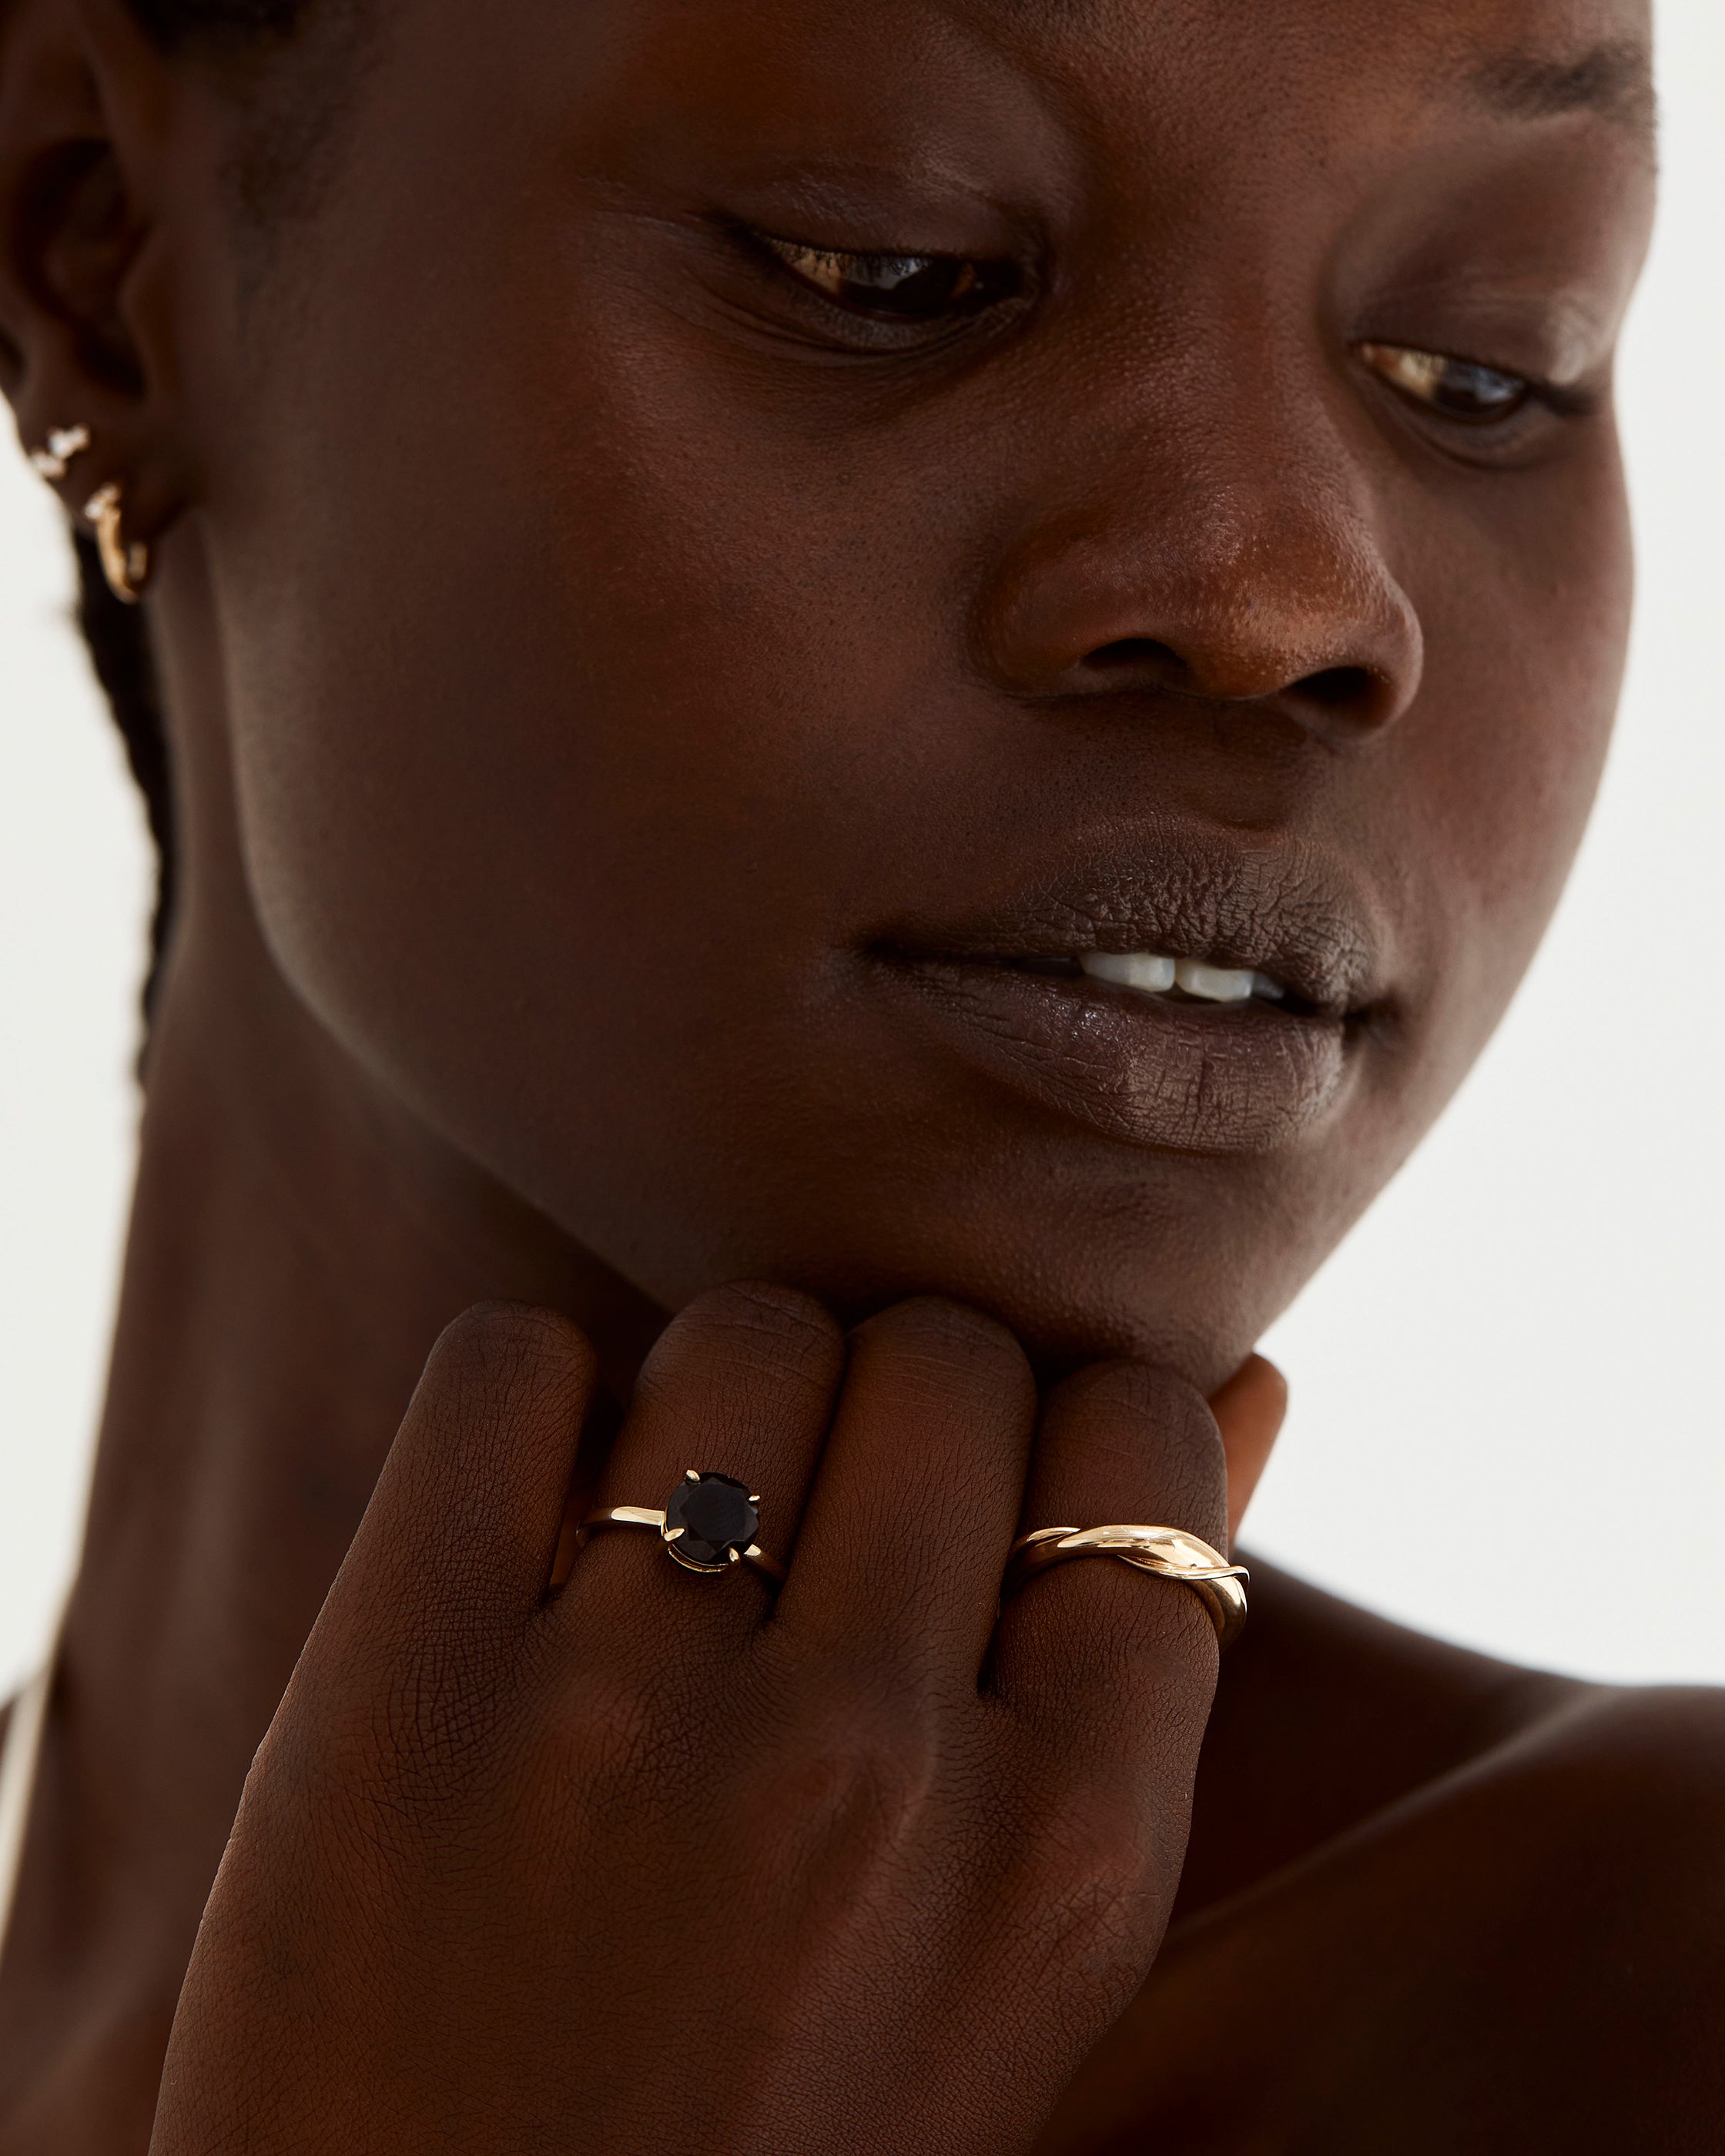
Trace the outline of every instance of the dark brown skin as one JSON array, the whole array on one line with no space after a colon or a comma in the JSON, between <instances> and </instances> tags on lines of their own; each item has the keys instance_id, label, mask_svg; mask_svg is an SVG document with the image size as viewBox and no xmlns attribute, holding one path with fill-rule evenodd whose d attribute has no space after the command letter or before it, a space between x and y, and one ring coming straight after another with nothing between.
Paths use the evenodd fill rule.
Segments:
<instances>
[{"instance_id":1,"label":"dark brown skin","mask_svg":"<svg viewBox=\"0 0 1725 2156\"><path fill-rule=\"evenodd\" d=\"M0 1999L3 2152L976 2151L1706 2149L1717 2145L1725 1715L1712 1694L1620 1695L1512 1671L1402 1634L1260 1568L1251 1625L1224 1672L1194 1598L1105 1563L1068 1566L994 1616L1006 1548L1024 1527L1163 1518L1220 1539L1264 1465L1281 1396L1252 1345L1420 1137L1498 1020L1554 904L1596 785L1620 678L1630 571L1609 377L1652 199L1638 0L395 0L353 49L322 27L273 61L157 54L114 0L14 0L0 16L0 362L26 442L81 418L97 436L65 498L116 476L159 565L148 607L171 716L186 875L151 1057L142 1163L93 1505ZM599 1537L551 1584L571 1484L653 1505L691 1462L753 1477L788 1586L690 1578L637 1534ZM820 249L980 261L984 303L907 323L827 300L742 228ZM1275 974L1293 997L1239 1010L1147 1003L1076 973L1086 950L1153 951ZM1420 400L1384 347L1544 383L1488 418Z\"/></svg>"}]
</instances>

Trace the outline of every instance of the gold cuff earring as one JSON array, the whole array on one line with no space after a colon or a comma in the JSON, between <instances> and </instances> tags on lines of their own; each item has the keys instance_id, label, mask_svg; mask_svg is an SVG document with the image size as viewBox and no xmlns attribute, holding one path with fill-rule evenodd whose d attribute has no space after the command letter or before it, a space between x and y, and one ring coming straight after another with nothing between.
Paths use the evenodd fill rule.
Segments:
<instances>
[{"instance_id":1,"label":"gold cuff earring","mask_svg":"<svg viewBox=\"0 0 1725 2156\"><path fill-rule=\"evenodd\" d=\"M57 483L66 476L72 460L91 446L92 438L90 429L81 424L68 428L50 429L45 447L30 451L29 460L36 472L47 481Z\"/></svg>"},{"instance_id":2,"label":"gold cuff earring","mask_svg":"<svg viewBox=\"0 0 1725 2156\"><path fill-rule=\"evenodd\" d=\"M123 491L118 481L110 481L100 488L85 504L84 513L95 529L100 563L105 580L115 597L126 604L136 604L142 598L151 569L151 549L146 542L125 541L123 531Z\"/></svg>"},{"instance_id":3,"label":"gold cuff earring","mask_svg":"<svg viewBox=\"0 0 1725 2156\"><path fill-rule=\"evenodd\" d=\"M114 596L128 605L141 600L151 572L151 548L143 542L126 542L123 529L123 489L117 480L102 485L85 504L84 515L94 528L103 574ZM30 451L29 463L44 479L54 484L64 479L74 459L91 449L93 439L90 428L81 424L50 429L45 446Z\"/></svg>"}]
</instances>

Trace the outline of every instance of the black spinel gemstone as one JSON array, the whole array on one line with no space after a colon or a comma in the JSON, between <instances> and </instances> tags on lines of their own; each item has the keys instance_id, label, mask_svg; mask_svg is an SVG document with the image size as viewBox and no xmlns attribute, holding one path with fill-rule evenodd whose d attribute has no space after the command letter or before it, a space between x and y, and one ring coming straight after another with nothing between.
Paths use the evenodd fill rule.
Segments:
<instances>
[{"instance_id":1,"label":"black spinel gemstone","mask_svg":"<svg viewBox=\"0 0 1725 2156\"><path fill-rule=\"evenodd\" d=\"M681 1482L666 1505L665 1533L674 1553L696 1565L726 1565L752 1543L758 1527L758 1511L746 1485L722 1474L702 1472Z\"/></svg>"}]
</instances>

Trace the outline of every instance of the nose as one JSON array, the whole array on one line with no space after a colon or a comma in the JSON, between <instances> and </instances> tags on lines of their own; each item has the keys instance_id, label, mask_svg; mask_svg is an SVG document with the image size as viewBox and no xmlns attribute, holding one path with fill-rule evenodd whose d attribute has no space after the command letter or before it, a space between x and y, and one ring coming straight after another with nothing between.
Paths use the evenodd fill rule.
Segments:
<instances>
[{"instance_id":1,"label":"nose","mask_svg":"<svg viewBox=\"0 0 1725 2156\"><path fill-rule=\"evenodd\" d=\"M1030 519L993 580L981 607L979 639L987 670L1015 693L1043 698L1137 690L1276 712L1333 748L1361 745L1381 735L1407 708L1419 686L1424 652L1419 614L1393 573L1335 447L1327 455L1294 439L1259 439L1250 456L1230 459L1214 443L1197 452L1163 434L1109 459L1106 475L1081 491L1063 482L1060 505Z\"/></svg>"}]
</instances>

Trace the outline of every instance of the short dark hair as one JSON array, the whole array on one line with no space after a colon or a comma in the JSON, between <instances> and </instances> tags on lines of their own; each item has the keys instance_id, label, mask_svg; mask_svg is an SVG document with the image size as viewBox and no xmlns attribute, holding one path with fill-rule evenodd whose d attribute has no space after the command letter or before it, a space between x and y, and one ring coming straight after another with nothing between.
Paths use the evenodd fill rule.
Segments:
<instances>
[{"instance_id":1,"label":"short dark hair","mask_svg":"<svg viewBox=\"0 0 1725 2156\"><path fill-rule=\"evenodd\" d=\"M146 624L141 609L122 603L112 595L104 578L94 541L79 531L74 540L79 578L77 616L96 675L121 735L131 773L141 791L157 855L157 868L142 1005L146 1029L155 1006L177 884L175 816L168 748Z\"/></svg>"},{"instance_id":2,"label":"short dark hair","mask_svg":"<svg viewBox=\"0 0 1725 2156\"><path fill-rule=\"evenodd\" d=\"M306 9L306 0L131 0L131 9L152 40L164 49L173 50L202 38L243 40L256 37L290 37L299 27Z\"/></svg>"}]
</instances>

